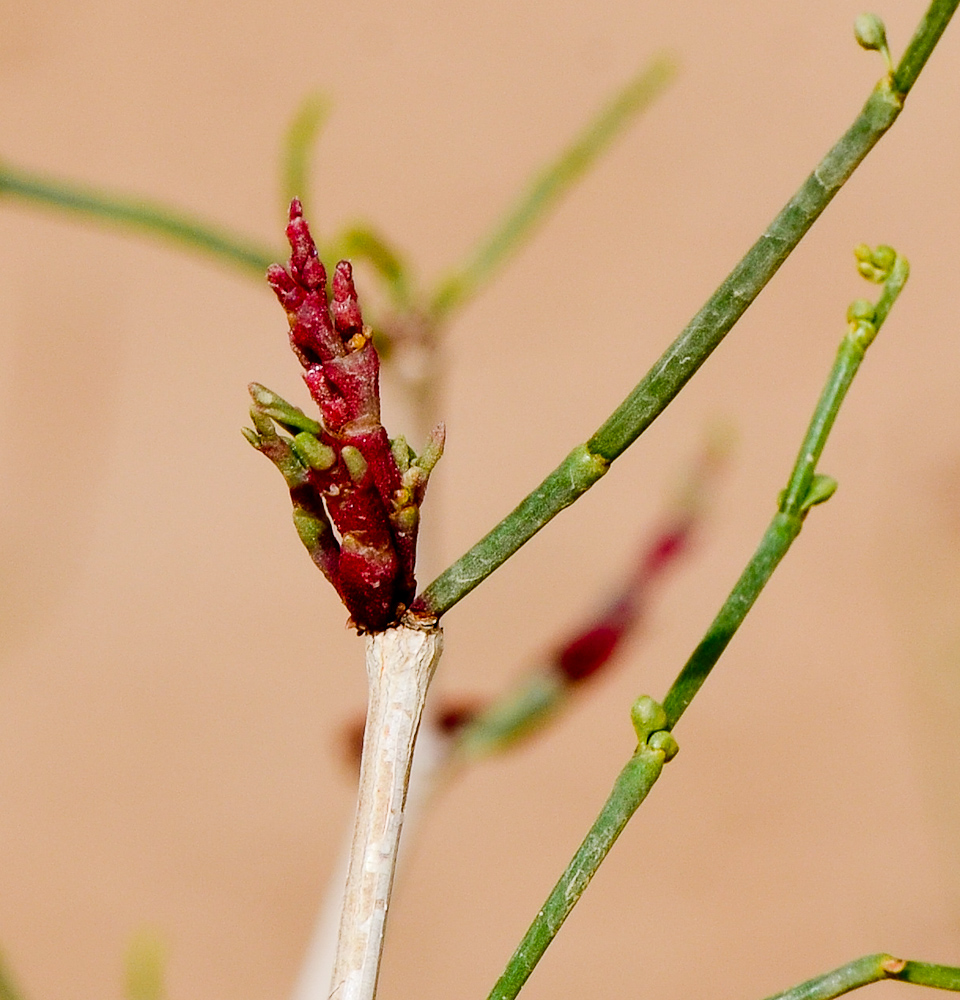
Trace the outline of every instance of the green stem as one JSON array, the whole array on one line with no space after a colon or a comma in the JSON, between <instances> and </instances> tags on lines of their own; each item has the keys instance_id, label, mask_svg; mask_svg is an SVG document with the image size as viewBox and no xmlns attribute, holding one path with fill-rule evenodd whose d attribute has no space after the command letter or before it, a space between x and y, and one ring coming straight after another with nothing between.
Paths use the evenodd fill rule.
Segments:
<instances>
[{"instance_id":1,"label":"green stem","mask_svg":"<svg viewBox=\"0 0 960 1000\"><path fill-rule=\"evenodd\" d=\"M586 444L580 446L498 525L427 587L416 602L418 607L440 617L498 567L565 507L573 503L603 475L609 465L655 420L728 333L860 163L899 115L905 95L960 0L934 0L901 65L904 83L894 87L887 77L878 84L858 117L700 311L622 403Z\"/></svg>"},{"instance_id":2,"label":"green stem","mask_svg":"<svg viewBox=\"0 0 960 1000\"><path fill-rule=\"evenodd\" d=\"M663 702L667 717L667 728L672 729L697 693L738 629L776 568L799 533L810 507L829 498L837 486L834 480L816 474L816 467L840 407L868 347L875 337L906 281L909 271L906 259L895 257L877 305L869 308L870 320L862 317L853 321L843 339L812 418L786 488L781 495L779 506L756 551L704 636L678 675Z\"/></svg>"},{"instance_id":3,"label":"green stem","mask_svg":"<svg viewBox=\"0 0 960 1000\"><path fill-rule=\"evenodd\" d=\"M767 529L757 550L705 634L675 680L663 702L668 721L668 728L673 728L714 667L802 527L802 517L778 512Z\"/></svg>"},{"instance_id":4,"label":"green stem","mask_svg":"<svg viewBox=\"0 0 960 1000\"><path fill-rule=\"evenodd\" d=\"M857 302L850 309L856 312L820 399L790 479L790 487L782 493L779 508L754 555L704 637L678 675L661 707L648 698L640 698L632 710L640 745L617 779L605 806L569 865L532 923L490 995L489 1000L507 1000L516 996L625 826L659 776L662 766L677 750L670 733L720 657L802 527L810 507L829 498L837 484L825 477L815 476L815 464L809 465L809 454L820 455L857 366L903 286L908 272L906 263L886 247L875 252L860 248L868 255L872 277L883 276L887 280L878 306ZM811 474L803 495L793 496L794 484L809 466ZM878 257L886 263L882 274L874 264ZM851 356L857 355L856 365L849 371ZM837 374L850 372L844 381Z\"/></svg>"},{"instance_id":5,"label":"green stem","mask_svg":"<svg viewBox=\"0 0 960 1000\"><path fill-rule=\"evenodd\" d=\"M837 357L816 409L781 504L783 510L799 514L814 479L816 467L837 414L868 347L885 320L893 303L902 289L909 275L909 266L905 258L897 257L878 303L871 310L870 314L854 322L839 347Z\"/></svg>"},{"instance_id":6,"label":"green stem","mask_svg":"<svg viewBox=\"0 0 960 1000\"><path fill-rule=\"evenodd\" d=\"M914 34L893 75L897 91L905 97L912 88L918 76L940 38L957 7L957 0L933 0Z\"/></svg>"},{"instance_id":7,"label":"green stem","mask_svg":"<svg viewBox=\"0 0 960 1000\"><path fill-rule=\"evenodd\" d=\"M638 725L639 745L616 779L612 791L587 835L531 925L490 994L488 1000L512 1000L519 992L631 817L645 798L661 773L664 764L676 751L675 743L658 744L655 733L643 733ZM662 710L649 699L644 697L634 707L635 719L638 708L654 707L657 717L653 725L662 724Z\"/></svg>"},{"instance_id":8,"label":"green stem","mask_svg":"<svg viewBox=\"0 0 960 1000\"><path fill-rule=\"evenodd\" d=\"M281 175L281 207L285 221L291 200L296 197L301 201L306 216L313 218L313 207L310 195L311 188L309 174L313 147L330 114L330 102L322 93L312 92L305 97L292 119L285 135L283 145ZM315 240L321 242L318 232L313 232Z\"/></svg>"},{"instance_id":9,"label":"green stem","mask_svg":"<svg viewBox=\"0 0 960 1000\"><path fill-rule=\"evenodd\" d=\"M831 1000L855 989L885 979L895 979L915 984L955 991L960 991L960 968L897 959L887 954L878 954L862 957L836 969L769 998L769 1000Z\"/></svg>"},{"instance_id":10,"label":"green stem","mask_svg":"<svg viewBox=\"0 0 960 1000\"><path fill-rule=\"evenodd\" d=\"M139 231L175 242L186 248L210 255L247 272L255 272L260 278L268 266L283 255L218 227L203 223L164 205L140 199L113 195L64 181L46 178L0 163L0 197L11 196L65 210L100 221Z\"/></svg>"},{"instance_id":11,"label":"green stem","mask_svg":"<svg viewBox=\"0 0 960 1000\"><path fill-rule=\"evenodd\" d=\"M661 56L646 67L626 85L560 156L536 177L514 206L480 245L462 267L446 277L433 294L426 314L435 322L447 318L456 307L462 306L529 237L570 187L577 182L629 123L659 95L675 74L674 62Z\"/></svg>"}]
</instances>

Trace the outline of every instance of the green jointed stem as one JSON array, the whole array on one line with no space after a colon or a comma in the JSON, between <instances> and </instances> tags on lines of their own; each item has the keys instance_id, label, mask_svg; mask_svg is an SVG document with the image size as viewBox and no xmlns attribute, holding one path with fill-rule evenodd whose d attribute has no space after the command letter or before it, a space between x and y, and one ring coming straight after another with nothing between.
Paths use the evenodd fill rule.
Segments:
<instances>
[{"instance_id":1,"label":"green jointed stem","mask_svg":"<svg viewBox=\"0 0 960 1000\"><path fill-rule=\"evenodd\" d=\"M260 279L269 265L280 258L282 254L215 226L205 224L181 212L154 202L123 196L117 196L64 181L47 178L0 163L0 199L11 196L69 211L100 221L139 231L175 242L186 248L210 255L247 272L254 272Z\"/></svg>"},{"instance_id":2,"label":"green jointed stem","mask_svg":"<svg viewBox=\"0 0 960 1000\"><path fill-rule=\"evenodd\" d=\"M635 704L633 712L639 745L616 779L612 791L592 827L531 925L490 994L488 1000L512 1000L519 992L631 817L645 798L662 771L664 763L676 753L676 745L668 734L659 731L663 724L663 709L645 696Z\"/></svg>"},{"instance_id":3,"label":"green jointed stem","mask_svg":"<svg viewBox=\"0 0 960 1000\"><path fill-rule=\"evenodd\" d=\"M511 210L474 252L461 269L446 277L433 294L428 310L431 319L440 320L475 294L497 268L527 239L564 194L588 169L640 112L651 104L673 77L676 68L671 60L661 56L646 67L626 85L560 156L536 177Z\"/></svg>"},{"instance_id":4,"label":"green jointed stem","mask_svg":"<svg viewBox=\"0 0 960 1000\"><path fill-rule=\"evenodd\" d=\"M875 307L858 303L862 317L851 321L815 410L786 488L781 495L779 506L755 553L712 623L674 682L664 700L668 730L673 728L704 682L801 529L810 507L829 498L837 486L834 480L816 474L816 464L823 450L839 409L869 345L873 340L905 282L909 271L906 259L894 257L879 302ZM890 248L878 248L878 254Z\"/></svg>"},{"instance_id":5,"label":"green jointed stem","mask_svg":"<svg viewBox=\"0 0 960 1000\"><path fill-rule=\"evenodd\" d=\"M904 96L910 91L955 11L957 6L957 0L933 0L915 32L894 73L896 89Z\"/></svg>"},{"instance_id":6,"label":"green jointed stem","mask_svg":"<svg viewBox=\"0 0 960 1000\"><path fill-rule=\"evenodd\" d=\"M579 447L485 537L429 585L417 600L417 606L440 617L499 566L564 508L571 504L601 477L609 465L653 422L710 355L803 237L858 165L897 118L907 93L960 0L935 0L910 45L898 71L903 82L894 87L886 77L877 85L858 117L674 343L664 353L636 387L586 444Z\"/></svg>"},{"instance_id":7,"label":"green jointed stem","mask_svg":"<svg viewBox=\"0 0 960 1000\"><path fill-rule=\"evenodd\" d=\"M842 402L870 344L885 320L893 303L902 289L909 275L909 265L905 259L894 255L894 262L885 282L884 289L876 306L868 306L865 314L856 319L851 316L851 327L839 347L836 360L817 406L781 504L781 509L799 514L813 482L817 463Z\"/></svg>"},{"instance_id":8,"label":"green jointed stem","mask_svg":"<svg viewBox=\"0 0 960 1000\"><path fill-rule=\"evenodd\" d=\"M947 966L901 960L886 954L876 954L860 958L830 972L770 997L769 1000L830 1000L860 987L886 979L894 979L916 984L960 992L960 969Z\"/></svg>"},{"instance_id":9,"label":"green jointed stem","mask_svg":"<svg viewBox=\"0 0 960 1000\"><path fill-rule=\"evenodd\" d=\"M802 527L802 517L778 512L765 533L758 548L709 628L674 682L664 700L663 705L667 715L668 728L673 728L719 659Z\"/></svg>"},{"instance_id":10,"label":"green jointed stem","mask_svg":"<svg viewBox=\"0 0 960 1000\"><path fill-rule=\"evenodd\" d=\"M625 826L676 749L669 733L702 685L797 535L810 508L828 498L837 484L825 477L817 477L809 456L819 456L858 365L904 283L908 272L906 263L886 247L873 251L864 247L857 250L863 272L864 256L872 278L883 277L887 280L878 307L860 301L850 308L855 313L817 406L790 480L790 485L781 496L779 508L754 555L704 637L682 669L661 707L648 698L640 698L632 710L640 745L618 778L600 815L527 932L490 995L489 1000L507 1000L516 996ZM806 484L801 495L795 486L800 480ZM806 1000L801 992L795 1000Z\"/></svg>"}]
</instances>

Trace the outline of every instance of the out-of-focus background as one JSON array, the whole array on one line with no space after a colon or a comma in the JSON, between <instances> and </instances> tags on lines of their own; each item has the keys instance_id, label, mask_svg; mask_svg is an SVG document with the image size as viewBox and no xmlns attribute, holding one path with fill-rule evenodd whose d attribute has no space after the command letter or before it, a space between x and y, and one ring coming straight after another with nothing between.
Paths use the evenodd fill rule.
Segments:
<instances>
[{"instance_id":1,"label":"out-of-focus background","mask_svg":"<svg viewBox=\"0 0 960 1000\"><path fill-rule=\"evenodd\" d=\"M733 422L740 438L694 548L664 589L625 661L541 741L467 773L436 803L397 891L381 984L382 997L483 997L595 814L633 744L628 707L640 692L661 696L748 558L768 520L843 329L847 302L874 291L854 274L852 246L887 241L910 258L914 275L858 378L821 465L841 487L809 525L676 733L682 749L531 979L529 997L759 998L871 950L960 964L960 753L960 328L956 278L960 261L960 25L951 26L894 127L689 388L599 485L448 616L438 692L491 696L592 607L626 570L631 544L651 528L716 422ZM164 941L170 1000L287 998L353 805L340 734L365 701L361 645L294 535L281 479L240 437L251 379L305 403L283 316L266 286L209 261L4 199L0 204L0 608L0 947L30 1000L121 997L124 956L138 934ZM883 66L851 37L860 0L707 3L701 0L445 4L359 0L348 5L41 0L4 4L0 51L0 160L167 201L280 246L279 142L304 94L319 88L335 101L311 177L318 230L368 218L405 250L425 286L462 259L528 179L644 61L666 48L683 63L678 81L587 178L506 271L459 316L445 343L447 448L424 508L435 571L463 552L607 415L700 305L860 109ZM926 5L906 0L881 7L896 58Z\"/></svg>"}]
</instances>

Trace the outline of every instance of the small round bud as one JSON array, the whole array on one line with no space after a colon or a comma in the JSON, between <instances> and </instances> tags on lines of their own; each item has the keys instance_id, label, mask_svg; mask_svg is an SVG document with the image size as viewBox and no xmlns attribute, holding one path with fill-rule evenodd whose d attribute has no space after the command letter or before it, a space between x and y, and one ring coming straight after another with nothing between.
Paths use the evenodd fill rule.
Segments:
<instances>
[{"instance_id":1,"label":"small round bud","mask_svg":"<svg viewBox=\"0 0 960 1000\"><path fill-rule=\"evenodd\" d=\"M663 751L665 762L670 761L679 752L679 747L676 740L669 731L660 730L652 734L647 744L651 749Z\"/></svg>"},{"instance_id":2,"label":"small round bud","mask_svg":"<svg viewBox=\"0 0 960 1000\"><path fill-rule=\"evenodd\" d=\"M631 719L639 741L642 744L646 743L649 736L666 725L666 715L662 706L649 696L643 695L634 702L631 708Z\"/></svg>"},{"instance_id":3,"label":"small round bud","mask_svg":"<svg viewBox=\"0 0 960 1000\"><path fill-rule=\"evenodd\" d=\"M880 245L873 250L872 258L874 265L881 270L888 273L892 270L897 257L896 251L892 247L885 245Z\"/></svg>"},{"instance_id":4,"label":"small round bud","mask_svg":"<svg viewBox=\"0 0 960 1000\"><path fill-rule=\"evenodd\" d=\"M854 32L858 44L866 50L874 50L880 52L883 57L890 75L894 74L894 67L887 42L884 23L876 14L866 13L858 16L855 21Z\"/></svg>"},{"instance_id":5,"label":"small round bud","mask_svg":"<svg viewBox=\"0 0 960 1000\"><path fill-rule=\"evenodd\" d=\"M857 299L849 305L847 312L847 321L850 323L869 322L873 322L875 315L875 308L874 304L865 299Z\"/></svg>"},{"instance_id":6,"label":"small round bud","mask_svg":"<svg viewBox=\"0 0 960 1000\"><path fill-rule=\"evenodd\" d=\"M863 13L856 18L854 26L854 34L859 45L866 50L882 51L887 45L884 23L878 15L871 13Z\"/></svg>"}]
</instances>

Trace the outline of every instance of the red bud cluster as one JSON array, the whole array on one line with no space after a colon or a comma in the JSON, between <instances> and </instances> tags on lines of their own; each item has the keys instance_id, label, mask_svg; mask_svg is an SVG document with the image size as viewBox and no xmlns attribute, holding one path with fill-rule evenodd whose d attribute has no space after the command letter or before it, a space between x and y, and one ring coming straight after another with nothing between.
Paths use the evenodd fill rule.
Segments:
<instances>
[{"instance_id":1,"label":"red bud cluster","mask_svg":"<svg viewBox=\"0 0 960 1000\"><path fill-rule=\"evenodd\" d=\"M297 528L312 557L340 594L359 631L379 631L396 622L415 595L414 565L419 512L428 477L442 449L442 428L437 431L419 460L403 442L393 447L380 421L379 360L369 328L364 326L349 262L338 262L332 278L332 302L328 302L326 273L298 200L291 202L287 236L292 250L287 268L277 264L268 268L267 277L288 317L292 347L305 370L304 379L321 412L322 424L318 425L262 387L253 385L255 432L247 432L248 439L279 466L290 488ZM289 431L299 431L291 440L274 434L270 420Z\"/></svg>"}]
</instances>

